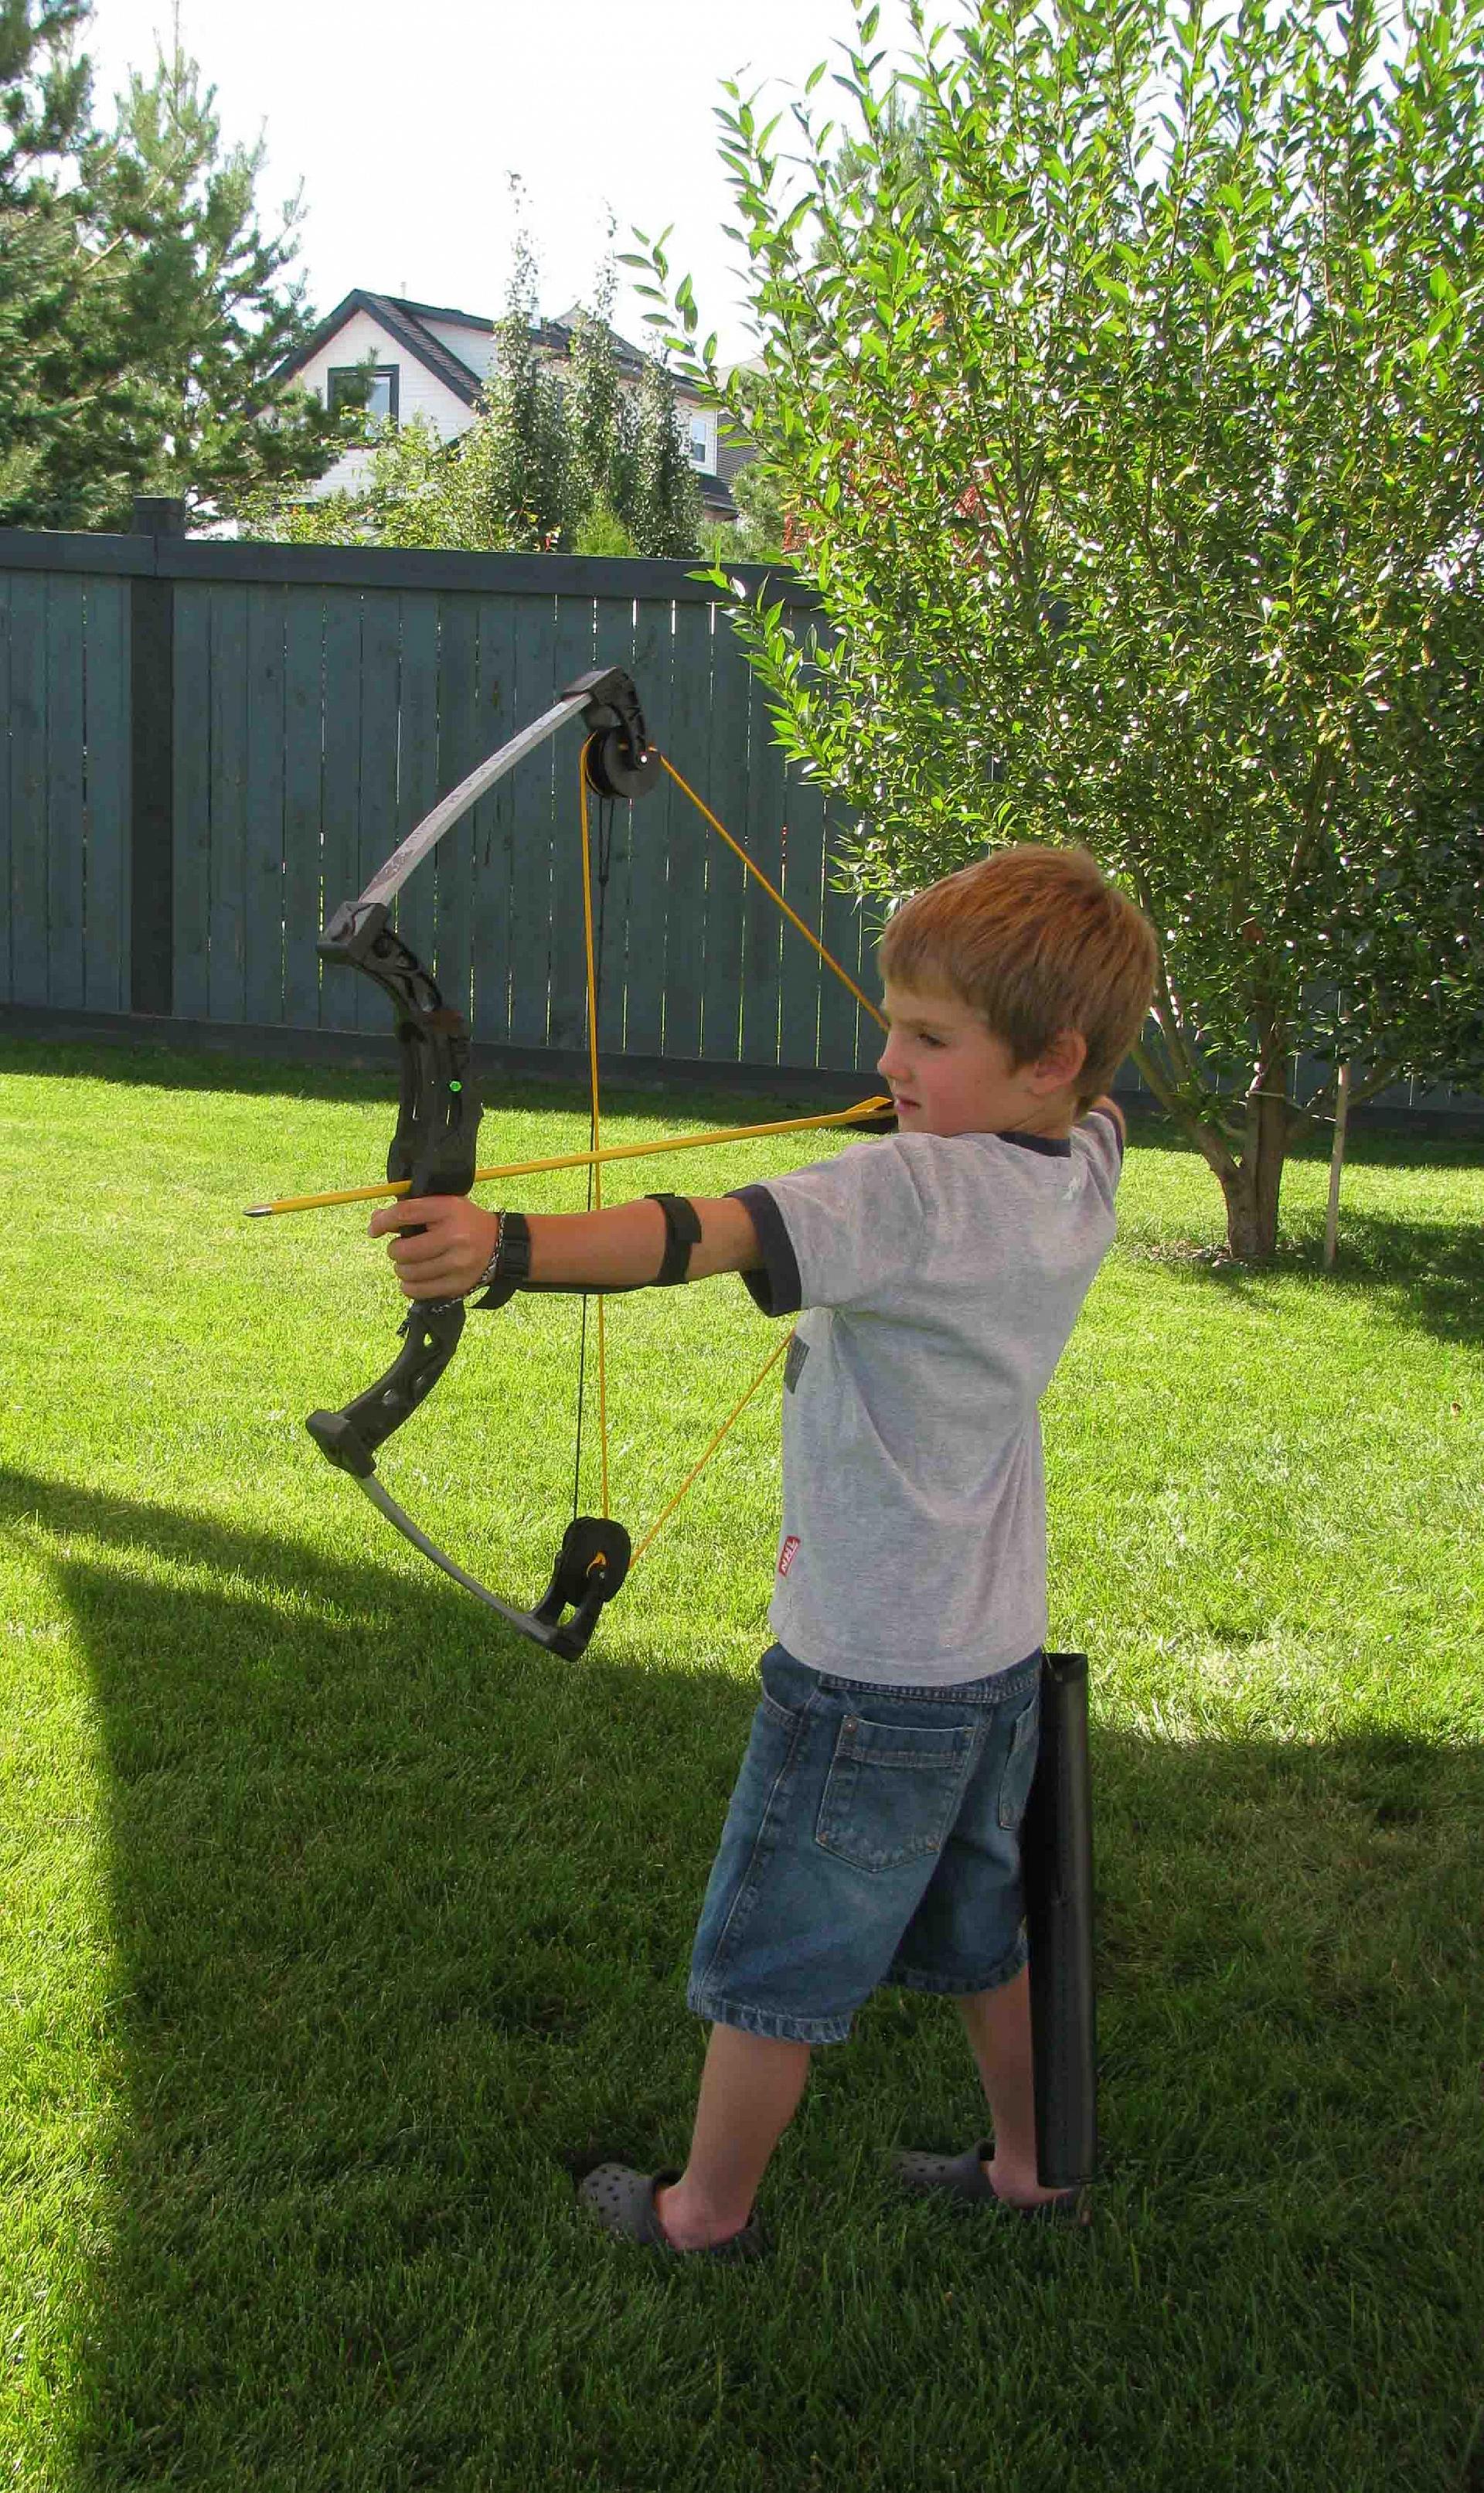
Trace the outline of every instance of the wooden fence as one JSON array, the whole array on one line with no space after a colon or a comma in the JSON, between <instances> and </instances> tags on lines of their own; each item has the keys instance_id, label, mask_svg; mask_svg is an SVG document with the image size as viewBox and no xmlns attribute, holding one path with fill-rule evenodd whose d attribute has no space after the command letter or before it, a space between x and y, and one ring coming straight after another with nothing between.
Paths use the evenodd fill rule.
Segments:
<instances>
[{"instance_id":1,"label":"wooden fence","mask_svg":"<svg viewBox=\"0 0 1484 2493\"><path fill-rule=\"evenodd\" d=\"M0 1004L52 1016L127 1017L234 1034L243 1046L294 1037L302 1054L335 1034L386 1037L388 1007L367 980L317 961L314 938L339 902L353 897L435 800L591 666L621 665L637 681L650 736L832 952L866 984L876 927L828 879L826 812L818 791L787 771L748 669L713 595L679 563L275 547L157 536L70 536L0 531L0 706L8 721L9 769L0 785L9 912L0 967ZM668 777L638 804L614 808L603 916L601 1046L637 1066L835 1076L873 1066L879 1039L870 1021ZM485 1046L559 1063L585 1045L577 729L572 726L497 785L413 873L399 900L399 926Z\"/></svg>"},{"instance_id":2,"label":"wooden fence","mask_svg":"<svg viewBox=\"0 0 1484 2493\"><path fill-rule=\"evenodd\" d=\"M592 665L621 665L638 683L649 734L867 993L877 923L830 884L831 826L818 791L786 768L760 698L721 610L685 563L237 544L155 532L180 506L140 503L140 532L126 537L0 531L0 1029L174 1038L251 1053L385 1061L390 1014L369 981L317 961L314 939L437 798ZM603 916L600 1048L609 1068L839 1096L842 1075L872 1081L880 1034L668 779L634 807L616 806ZM578 772L580 734L570 727L498 784L414 872L399 899L399 926L488 1052L519 1066L577 1071L585 1061ZM1484 1098L1399 1085L1372 1112L1478 1115ZM790 581L780 589L796 613L814 602ZM1304 1091L1318 1089L1324 1068L1302 1066Z\"/></svg>"}]
</instances>

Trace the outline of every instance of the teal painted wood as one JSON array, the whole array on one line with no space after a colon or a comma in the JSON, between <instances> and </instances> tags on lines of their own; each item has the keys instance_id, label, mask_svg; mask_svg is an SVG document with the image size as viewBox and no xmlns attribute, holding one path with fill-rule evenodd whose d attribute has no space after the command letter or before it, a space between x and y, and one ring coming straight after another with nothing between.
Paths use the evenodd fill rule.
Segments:
<instances>
[{"instance_id":1,"label":"teal painted wood","mask_svg":"<svg viewBox=\"0 0 1484 2493\"><path fill-rule=\"evenodd\" d=\"M822 794L822 851L819 894L813 922L826 948L873 1002L880 994L874 950L880 911L867 911L850 892L841 889L840 864L849 819ZM885 1036L876 1020L860 1006L842 979L826 972L820 979L816 1064L859 1078L864 1088L877 1083L876 1061ZM794 611L787 619L801 635L812 630L817 643L826 644L833 638L819 616ZM790 780L801 774L791 766Z\"/></svg>"},{"instance_id":2,"label":"teal painted wood","mask_svg":"<svg viewBox=\"0 0 1484 2493\"><path fill-rule=\"evenodd\" d=\"M658 1056L664 1049L668 849L681 799L664 771L657 785L633 810L628 897L625 1045L630 1054ZM639 599L635 611L633 674L650 739L683 770L683 758L671 752L671 605Z\"/></svg>"},{"instance_id":3,"label":"teal painted wood","mask_svg":"<svg viewBox=\"0 0 1484 2493\"><path fill-rule=\"evenodd\" d=\"M872 992L872 917L831 882L832 821L817 793L785 772L764 708L726 622L695 600L605 595L602 602L417 588L334 588L275 574L215 579L204 548L201 573L175 587L176 1011L184 1018L386 1031L383 1000L344 973L323 985L313 945L323 919L364 883L433 800L592 662L628 666L654 734L716 812ZM102 1010L128 1009L129 581L73 567L0 574L9 746L3 791L9 993ZM874 1079L876 1034L666 779L655 796L614 815L600 1036L606 1050L699 1062L822 1065ZM581 1047L583 994L576 784L579 736L572 727L490 795L410 879L401 904L407 936L485 1039Z\"/></svg>"},{"instance_id":4,"label":"teal painted wood","mask_svg":"<svg viewBox=\"0 0 1484 2493\"><path fill-rule=\"evenodd\" d=\"M624 1051L630 969L629 939L635 840L642 831L651 796L633 802L618 802L612 806L608 839L608 886L601 902L602 943L599 970L599 1048L612 1054ZM621 668L637 682L634 656L634 600L616 597L594 600L594 666Z\"/></svg>"},{"instance_id":5,"label":"teal painted wood","mask_svg":"<svg viewBox=\"0 0 1484 2493\"><path fill-rule=\"evenodd\" d=\"M446 595L438 599L438 643L436 779L438 798L450 793L484 759L485 739L480 717L478 601L470 597ZM417 873L425 878L423 899L436 904L436 928L428 928L429 948L419 956L432 964L440 990L451 1006L468 1016L471 998L470 948L472 833L468 817L450 830Z\"/></svg>"},{"instance_id":6,"label":"teal painted wood","mask_svg":"<svg viewBox=\"0 0 1484 2493\"><path fill-rule=\"evenodd\" d=\"M874 923L852 894L839 887L842 825L827 799L823 805L824 852L820 913L816 923L826 947L874 1002L879 995L879 982L874 960ZM817 1063L849 1073L859 1072L868 1085L876 1080L875 1064L885 1035L875 1021L861 1009L841 980L827 975L821 982Z\"/></svg>"},{"instance_id":7,"label":"teal painted wood","mask_svg":"<svg viewBox=\"0 0 1484 2493\"><path fill-rule=\"evenodd\" d=\"M211 589L208 586L183 583L175 587L173 648L174 683L173 823L174 898L173 1010L182 1017L206 1020L213 1017L209 982L209 914L213 876L213 832L210 775L211 746Z\"/></svg>"},{"instance_id":8,"label":"teal painted wood","mask_svg":"<svg viewBox=\"0 0 1484 2493\"><path fill-rule=\"evenodd\" d=\"M320 857L323 710L323 591L316 586L285 588L283 797L283 1020L291 1027L315 1030L321 1023L321 967L315 947L328 911Z\"/></svg>"},{"instance_id":9,"label":"teal painted wood","mask_svg":"<svg viewBox=\"0 0 1484 2493\"><path fill-rule=\"evenodd\" d=\"M393 622L399 658L394 725L396 742L391 824L386 853L388 856L435 804L438 797L438 711L439 615L436 601L406 596L397 599ZM402 887L394 907L398 933L424 965L434 970L443 898L446 841L421 861Z\"/></svg>"},{"instance_id":10,"label":"teal painted wood","mask_svg":"<svg viewBox=\"0 0 1484 2493\"><path fill-rule=\"evenodd\" d=\"M327 922L343 903L357 899L365 885L357 880L360 857L359 832L362 676L361 650L362 600L356 591L333 589L325 591L324 608L321 826L324 913ZM337 965L324 967L320 1008L323 1027L353 1031L367 1026L359 990L380 1005L380 1017L371 1019L375 1032L391 1029L391 1011L362 973Z\"/></svg>"},{"instance_id":11,"label":"teal painted wood","mask_svg":"<svg viewBox=\"0 0 1484 2493\"><path fill-rule=\"evenodd\" d=\"M551 888L554 738L526 758L512 775L514 814L510 913L511 941L510 1038L515 1045L547 1045L549 968L554 927L563 897ZM518 724L529 724L551 705L555 673L555 600L545 596L514 600ZM575 843L566 878L569 897ZM573 766L564 742L561 760Z\"/></svg>"},{"instance_id":12,"label":"teal painted wood","mask_svg":"<svg viewBox=\"0 0 1484 2493\"><path fill-rule=\"evenodd\" d=\"M822 942L824 861L824 810L820 791L793 769L785 775L782 889L787 902L803 921ZM839 984L798 929L785 921L780 963L780 1061L787 1065L815 1065L817 1059L822 988Z\"/></svg>"},{"instance_id":13,"label":"teal painted wood","mask_svg":"<svg viewBox=\"0 0 1484 2493\"><path fill-rule=\"evenodd\" d=\"M564 1047L584 1047L588 1040L582 891L581 811L579 770L584 733L580 718L559 730L551 744L553 806L551 820L552 856L549 1044ZM558 602L553 650L552 700L594 666L594 620L591 601L573 598ZM595 847L600 830L600 807L589 804L589 828ZM594 886L594 911L600 898Z\"/></svg>"},{"instance_id":14,"label":"teal painted wood","mask_svg":"<svg viewBox=\"0 0 1484 2493\"><path fill-rule=\"evenodd\" d=\"M359 895L397 848L401 835L398 799L398 752L401 649L399 599L388 591L367 591L362 610L359 796L354 889ZM368 1032L384 1033L389 1019L387 1000L369 978L356 976L357 1026ZM421 877L427 870L427 859L414 872Z\"/></svg>"},{"instance_id":15,"label":"teal painted wood","mask_svg":"<svg viewBox=\"0 0 1484 2493\"><path fill-rule=\"evenodd\" d=\"M701 1052L707 854L716 838L697 807L678 790L671 791L667 916L665 1053L678 1059L697 1059ZM675 608L673 623L670 725L670 747L676 766L691 786L709 802L712 639L709 608L687 605Z\"/></svg>"},{"instance_id":16,"label":"teal painted wood","mask_svg":"<svg viewBox=\"0 0 1484 2493\"><path fill-rule=\"evenodd\" d=\"M0 529L0 567L8 571L96 574L268 585L337 586L471 595L644 596L674 602L709 603L711 594L686 559L504 554L417 549L311 546L219 540ZM779 579L777 568L739 563L732 568L750 589ZM808 601L809 591L793 588L793 602Z\"/></svg>"},{"instance_id":17,"label":"teal painted wood","mask_svg":"<svg viewBox=\"0 0 1484 2493\"><path fill-rule=\"evenodd\" d=\"M246 1020L246 797L248 709L247 587L214 584L210 591L211 696L210 808L211 889L208 919L210 951L208 991L210 1017L224 1022Z\"/></svg>"},{"instance_id":18,"label":"teal painted wood","mask_svg":"<svg viewBox=\"0 0 1484 2493\"><path fill-rule=\"evenodd\" d=\"M94 576L86 581L85 784L88 914L84 963L85 1006L88 1010L120 1011L128 1008L131 992L131 917L128 868L131 721L130 705L130 590L126 581Z\"/></svg>"},{"instance_id":19,"label":"teal painted wood","mask_svg":"<svg viewBox=\"0 0 1484 2493\"><path fill-rule=\"evenodd\" d=\"M48 586L46 620L46 847L47 1000L55 1006L81 1008L85 996L84 956L86 853L84 799L84 585L82 580L52 579Z\"/></svg>"},{"instance_id":20,"label":"teal painted wood","mask_svg":"<svg viewBox=\"0 0 1484 2493\"><path fill-rule=\"evenodd\" d=\"M787 927L772 899L750 878L744 923L741 1061L774 1066L779 1060L779 1028L785 934L792 945L803 940ZM746 845L749 856L778 886L784 869L783 826L786 801L783 755L773 739L772 725L755 688L752 709Z\"/></svg>"},{"instance_id":21,"label":"teal painted wood","mask_svg":"<svg viewBox=\"0 0 1484 2493\"><path fill-rule=\"evenodd\" d=\"M285 602L289 593L281 587L246 588L247 683L244 814L245 914L243 970L245 1019L258 1026L282 1022L284 1007L285 863Z\"/></svg>"},{"instance_id":22,"label":"teal painted wood","mask_svg":"<svg viewBox=\"0 0 1484 2493\"><path fill-rule=\"evenodd\" d=\"M469 897L469 968L472 976L469 1026L483 1038L504 1043L512 1024L512 878L517 831L517 770L511 770L480 798L464 831ZM517 624L507 598L480 598L476 606L476 672L474 720L483 757L499 751L522 726L517 707Z\"/></svg>"},{"instance_id":23,"label":"teal painted wood","mask_svg":"<svg viewBox=\"0 0 1484 2493\"><path fill-rule=\"evenodd\" d=\"M12 813L9 903L12 931L12 996L16 1003L44 1005L48 1001L46 746L46 616L49 583L44 578L12 580L11 609L10 796Z\"/></svg>"},{"instance_id":24,"label":"teal painted wood","mask_svg":"<svg viewBox=\"0 0 1484 2493\"><path fill-rule=\"evenodd\" d=\"M706 865L701 1045L705 1058L735 1063L740 1051L743 941L749 879L740 861L709 826L703 825ZM735 635L718 610L712 641L711 707L707 783L695 783L721 824L738 839L746 828L753 680Z\"/></svg>"}]
</instances>

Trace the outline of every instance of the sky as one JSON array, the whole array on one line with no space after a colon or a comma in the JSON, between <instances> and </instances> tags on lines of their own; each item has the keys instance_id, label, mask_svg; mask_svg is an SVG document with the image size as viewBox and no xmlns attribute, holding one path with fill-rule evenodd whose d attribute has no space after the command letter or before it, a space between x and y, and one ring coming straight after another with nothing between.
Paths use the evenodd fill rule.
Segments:
<instances>
[{"instance_id":1,"label":"sky","mask_svg":"<svg viewBox=\"0 0 1484 2493\"><path fill-rule=\"evenodd\" d=\"M734 222L713 114L728 77L781 105L856 26L850 0L179 0L182 45L216 89L225 142L267 140L259 206L274 209L304 183L301 255L312 307L322 315L355 285L495 316L505 305L515 224L507 176L521 175L543 315L558 315L591 293L612 213L618 250L632 249L631 227L655 235L672 225L671 270L693 275L703 334L715 328L726 360L751 352L738 251L720 230ZM158 33L169 38L172 0L98 0L83 45L94 62L99 113L132 68L152 69ZM613 325L642 341L642 310L623 270ZM887 0L882 34L904 32L900 0Z\"/></svg>"}]
</instances>

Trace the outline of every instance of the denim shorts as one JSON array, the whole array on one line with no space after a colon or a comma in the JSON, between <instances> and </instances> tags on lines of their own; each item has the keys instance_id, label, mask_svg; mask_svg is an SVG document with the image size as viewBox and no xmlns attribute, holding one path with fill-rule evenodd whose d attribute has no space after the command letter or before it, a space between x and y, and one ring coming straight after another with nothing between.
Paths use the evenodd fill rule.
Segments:
<instances>
[{"instance_id":1,"label":"denim shorts","mask_svg":"<svg viewBox=\"0 0 1484 2493\"><path fill-rule=\"evenodd\" d=\"M1013 1978L1027 1961L1019 1839L1038 1747L1041 1652L986 1679L938 1689L872 1685L816 1671L774 1644L761 1659L762 1690L708 1885L694 1948L687 2002L702 2018L775 2039L823 2044L846 2040L855 2009L883 1982L955 1996L994 1989Z\"/></svg>"}]
</instances>

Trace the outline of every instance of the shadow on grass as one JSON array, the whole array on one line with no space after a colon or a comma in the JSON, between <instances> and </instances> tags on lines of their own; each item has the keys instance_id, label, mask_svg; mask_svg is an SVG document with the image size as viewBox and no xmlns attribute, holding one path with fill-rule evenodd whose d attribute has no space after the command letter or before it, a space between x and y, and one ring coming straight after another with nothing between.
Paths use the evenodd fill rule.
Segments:
<instances>
[{"instance_id":1,"label":"shadow on grass","mask_svg":"<svg viewBox=\"0 0 1484 2493\"><path fill-rule=\"evenodd\" d=\"M608 2154L651 2166L684 2147L698 2042L682 1995L692 1924L752 1705L751 1688L714 1672L627 1666L620 1603L583 1662L564 1665L525 1645L430 1573L415 1587L183 1512L0 1474L0 1518L35 1542L89 1657L100 1733L99 1830L119 1974L107 2032L123 2088L110 2235L77 2323L76 2484L349 2486L894 2487L996 2480L1035 2410L1041 2461L1016 2483L1175 2492L1283 2420L1262 2482L1353 2492L1402 2481L1459 2484L1477 2294L1477 1833L1484 1817L1482 1755L1381 1735L1321 1745L1161 1742L1104 1731L1095 1742L1107 2187L1086 2254L896 2205L879 2174L893 2141L959 2146L981 2113L943 2003L882 1994L820 2072L767 2188L780 2247L764 2288L727 2270L666 2269L594 2243L574 2208L571 2175Z\"/></svg>"},{"instance_id":2,"label":"shadow on grass","mask_svg":"<svg viewBox=\"0 0 1484 2493\"><path fill-rule=\"evenodd\" d=\"M1273 1263L1261 1268L1216 1259L1208 1248L1171 1250L1134 1246L1129 1250L1136 1259L1156 1264L1164 1276L1190 1289L1220 1291L1238 1301L1261 1300L1272 1280L1309 1279L1327 1306L1350 1298L1382 1307L1397 1327L1425 1332L1441 1340L1476 1344L1484 1340L1484 1225L1474 1232L1452 1222L1402 1219L1348 1211L1344 1218L1339 1261L1333 1273L1322 1268L1322 1230L1300 1239L1283 1238Z\"/></svg>"}]
</instances>

